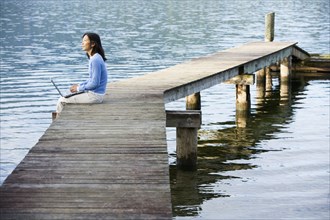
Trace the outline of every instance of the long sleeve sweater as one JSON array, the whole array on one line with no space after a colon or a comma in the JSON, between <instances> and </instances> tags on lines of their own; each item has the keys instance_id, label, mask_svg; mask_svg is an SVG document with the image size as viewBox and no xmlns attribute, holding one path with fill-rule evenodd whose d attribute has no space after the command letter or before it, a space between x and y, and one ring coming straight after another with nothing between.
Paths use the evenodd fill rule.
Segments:
<instances>
[{"instance_id":1,"label":"long sleeve sweater","mask_svg":"<svg viewBox=\"0 0 330 220\"><path fill-rule=\"evenodd\" d=\"M106 90L107 82L107 70L105 62L104 62L102 56L97 53L96 52L89 60L89 79L84 82L79 84L79 86L78 90L81 91L91 91L98 94L105 94Z\"/></svg>"}]
</instances>

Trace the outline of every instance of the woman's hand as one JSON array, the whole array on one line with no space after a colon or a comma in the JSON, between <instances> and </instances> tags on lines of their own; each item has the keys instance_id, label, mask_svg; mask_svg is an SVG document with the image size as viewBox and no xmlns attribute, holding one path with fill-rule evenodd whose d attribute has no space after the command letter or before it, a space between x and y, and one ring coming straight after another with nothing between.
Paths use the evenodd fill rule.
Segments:
<instances>
[{"instance_id":1,"label":"woman's hand","mask_svg":"<svg viewBox=\"0 0 330 220\"><path fill-rule=\"evenodd\" d=\"M72 93L77 92L78 84L73 84L70 88L70 90Z\"/></svg>"}]
</instances>

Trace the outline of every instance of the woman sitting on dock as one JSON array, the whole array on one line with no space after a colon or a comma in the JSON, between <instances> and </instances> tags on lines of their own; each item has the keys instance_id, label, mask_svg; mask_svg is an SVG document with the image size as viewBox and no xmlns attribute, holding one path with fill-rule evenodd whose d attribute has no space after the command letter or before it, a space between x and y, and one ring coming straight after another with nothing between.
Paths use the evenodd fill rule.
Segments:
<instances>
[{"instance_id":1,"label":"woman sitting on dock","mask_svg":"<svg viewBox=\"0 0 330 220\"><path fill-rule=\"evenodd\" d=\"M86 53L89 60L89 77L86 81L79 84L73 84L70 88L71 93L84 92L67 98L63 97L60 97L57 104L57 113L61 112L65 103L79 103L83 104L92 103L101 103L105 94L106 90L107 82L107 71L105 63L106 59L104 51L102 47L101 40L98 34L94 33L85 33L82 38L82 48Z\"/></svg>"}]
</instances>

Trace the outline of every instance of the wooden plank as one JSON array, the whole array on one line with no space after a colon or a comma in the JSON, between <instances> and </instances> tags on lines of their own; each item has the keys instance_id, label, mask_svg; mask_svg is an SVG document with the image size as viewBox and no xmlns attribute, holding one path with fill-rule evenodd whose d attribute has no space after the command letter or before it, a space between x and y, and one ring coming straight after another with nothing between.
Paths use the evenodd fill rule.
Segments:
<instances>
[{"instance_id":1,"label":"wooden plank","mask_svg":"<svg viewBox=\"0 0 330 220\"><path fill-rule=\"evenodd\" d=\"M201 111L197 110L187 110L185 111L166 111L166 127L177 127L196 128L200 128L201 124Z\"/></svg>"}]
</instances>

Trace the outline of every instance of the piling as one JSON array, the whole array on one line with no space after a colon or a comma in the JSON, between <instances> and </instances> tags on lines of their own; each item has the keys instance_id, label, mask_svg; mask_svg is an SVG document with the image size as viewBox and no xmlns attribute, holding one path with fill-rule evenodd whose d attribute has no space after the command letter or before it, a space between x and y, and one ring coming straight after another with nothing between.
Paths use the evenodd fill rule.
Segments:
<instances>
[{"instance_id":1,"label":"piling","mask_svg":"<svg viewBox=\"0 0 330 220\"><path fill-rule=\"evenodd\" d=\"M240 128L244 128L247 124L247 120L250 114L251 103L250 94L250 83L245 83L245 81L236 84L236 126ZM244 76L244 68L239 68L239 76Z\"/></svg>"},{"instance_id":2,"label":"piling","mask_svg":"<svg viewBox=\"0 0 330 220\"><path fill-rule=\"evenodd\" d=\"M177 162L177 166L179 169L186 170L196 170L197 168L197 150L198 140L197 136L198 128L188 128L178 127L176 130L176 140L177 144L176 146Z\"/></svg>"},{"instance_id":3,"label":"piling","mask_svg":"<svg viewBox=\"0 0 330 220\"><path fill-rule=\"evenodd\" d=\"M198 135L198 131L200 124L194 127L186 126L176 126L176 145L177 165L178 169L187 170L197 170L197 155ZM200 92L197 92L186 97L186 110L201 110L201 103ZM180 118L183 119L185 118Z\"/></svg>"},{"instance_id":4,"label":"piling","mask_svg":"<svg viewBox=\"0 0 330 220\"><path fill-rule=\"evenodd\" d=\"M197 166L197 154L198 134L198 130L201 125L201 111L197 110L189 110L185 111L166 111L166 127L176 127L176 150L177 168L183 170L196 170Z\"/></svg>"},{"instance_id":5,"label":"piling","mask_svg":"<svg viewBox=\"0 0 330 220\"><path fill-rule=\"evenodd\" d=\"M292 67L291 57L288 57L282 60L280 67L280 96L281 104L285 104L288 100L290 100L289 93L291 85L291 65Z\"/></svg>"},{"instance_id":6,"label":"piling","mask_svg":"<svg viewBox=\"0 0 330 220\"><path fill-rule=\"evenodd\" d=\"M286 82L290 80L291 70L291 57L286 57L288 58L284 58L280 65L280 76L281 82Z\"/></svg>"},{"instance_id":7,"label":"piling","mask_svg":"<svg viewBox=\"0 0 330 220\"><path fill-rule=\"evenodd\" d=\"M269 13L265 16L265 42L272 42L274 39L274 35L275 19L275 13L273 12Z\"/></svg>"}]
</instances>

